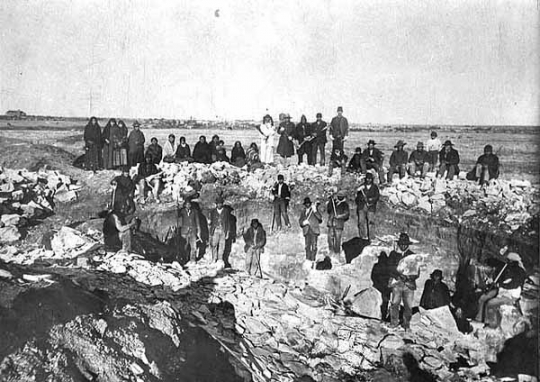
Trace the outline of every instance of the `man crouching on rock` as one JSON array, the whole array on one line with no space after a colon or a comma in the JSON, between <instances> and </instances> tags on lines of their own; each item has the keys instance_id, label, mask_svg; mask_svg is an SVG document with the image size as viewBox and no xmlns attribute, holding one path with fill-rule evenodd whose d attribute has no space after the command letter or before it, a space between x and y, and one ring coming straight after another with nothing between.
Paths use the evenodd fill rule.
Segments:
<instances>
[{"instance_id":1,"label":"man crouching on rock","mask_svg":"<svg viewBox=\"0 0 540 382\"><path fill-rule=\"evenodd\" d=\"M245 267L247 273L251 275L262 277L262 271L260 261L261 253L264 253L264 247L266 243L266 233L257 219L252 219L250 227L243 235L245 243L246 260Z\"/></svg>"},{"instance_id":2,"label":"man crouching on rock","mask_svg":"<svg viewBox=\"0 0 540 382\"><path fill-rule=\"evenodd\" d=\"M392 270L392 277L389 285L392 289L392 295L390 309L391 322L390 327L394 328L399 325L399 312L401 303L403 300L404 310L402 327L408 331L412 314L412 307L414 295L416 288L416 280L419 276L420 269L413 252L408 248L412 243L406 233L401 233L397 242L398 249L391 252L389 258L389 262L393 264L397 264L397 267Z\"/></svg>"}]
</instances>

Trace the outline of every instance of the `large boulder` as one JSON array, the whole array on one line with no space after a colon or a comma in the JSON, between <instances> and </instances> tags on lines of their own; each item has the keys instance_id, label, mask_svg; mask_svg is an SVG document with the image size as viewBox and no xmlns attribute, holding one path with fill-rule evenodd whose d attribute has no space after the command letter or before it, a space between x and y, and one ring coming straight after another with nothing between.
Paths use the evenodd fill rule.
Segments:
<instances>
[{"instance_id":1,"label":"large boulder","mask_svg":"<svg viewBox=\"0 0 540 382\"><path fill-rule=\"evenodd\" d=\"M351 305L350 308L353 312L361 316L366 317L372 318L381 319L381 313L382 297L379 291L372 287L370 287L361 291L354 296L350 302Z\"/></svg>"}]
</instances>

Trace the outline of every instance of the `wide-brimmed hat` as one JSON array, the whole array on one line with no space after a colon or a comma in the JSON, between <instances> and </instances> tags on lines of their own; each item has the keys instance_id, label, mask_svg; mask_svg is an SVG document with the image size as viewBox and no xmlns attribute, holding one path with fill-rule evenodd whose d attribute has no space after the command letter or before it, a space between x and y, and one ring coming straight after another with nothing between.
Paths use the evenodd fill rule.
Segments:
<instances>
[{"instance_id":1,"label":"wide-brimmed hat","mask_svg":"<svg viewBox=\"0 0 540 382\"><path fill-rule=\"evenodd\" d=\"M284 118L285 119L290 119L291 117L289 113L285 113Z\"/></svg>"},{"instance_id":2,"label":"wide-brimmed hat","mask_svg":"<svg viewBox=\"0 0 540 382\"><path fill-rule=\"evenodd\" d=\"M140 123L137 121L135 121L132 126L135 127L140 127Z\"/></svg>"},{"instance_id":3,"label":"wide-brimmed hat","mask_svg":"<svg viewBox=\"0 0 540 382\"><path fill-rule=\"evenodd\" d=\"M305 205L308 204L312 204L312 203L309 197L305 197L307 198L304 198L303 204Z\"/></svg>"},{"instance_id":4,"label":"wide-brimmed hat","mask_svg":"<svg viewBox=\"0 0 540 382\"><path fill-rule=\"evenodd\" d=\"M375 141L371 139L371 140L368 141L368 145L372 144L375 145L376 145L376 142Z\"/></svg>"},{"instance_id":5,"label":"wide-brimmed hat","mask_svg":"<svg viewBox=\"0 0 540 382\"><path fill-rule=\"evenodd\" d=\"M320 118L318 117L322 118L322 112L321 114L320 112L316 114L316 118Z\"/></svg>"},{"instance_id":6,"label":"wide-brimmed hat","mask_svg":"<svg viewBox=\"0 0 540 382\"><path fill-rule=\"evenodd\" d=\"M258 226L259 222L257 218L253 218L251 221L251 224L252 226L255 222Z\"/></svg>"},{"instance_id":7,"label":"wide-brimmed hat","mask_svg":"<svg viewBox=\"0 0 540 382\"><path fill-rule=\"evenodd\" d=\"M424 147L424 143L420 141L417 143L417 147Z\"/></svg>"},{"instance_id":8,"label":"wide-brimmed hat","mask_svg":"<svg viewBox=\"0 0 540 382\"><path fill-rule=\"evenodd\" d=\"M442 270L438 269L437 269L433 271L430 276L433 277L437 276L441 278L442 280L443 276Z\"/></svg>"},{"instance_id":9,"label":"wide-brimmed hat","mask_svg":"<svg viewBox=\"0 0 540 382\"><path fill-rule=\"evenodd\" d=\"M453 146L453 143L449 140L448 140L444 142L443 146Z\"/></svg>"},{"instance_id":10,"label":"wide-brimmed hat","mask_svg":"<svg viewBox=\"0 0 540 382\"><path fill-rule=\"evenodd\" d=\"M408 235L409 234L404 233L400 233L399 239L397 240L397 244L400 245L408 245L412 244Z\"/></svg>"},{"instance_id":11,"label":"wide-brimmed hat","mask_svg":"<svg viewBox=\"0 0 540 382\"><path fill-rule=\"evenodd\" d=\"M394 147L401 147L407 144L402 140L399 140Z\"/></svg>"}]
</instances>

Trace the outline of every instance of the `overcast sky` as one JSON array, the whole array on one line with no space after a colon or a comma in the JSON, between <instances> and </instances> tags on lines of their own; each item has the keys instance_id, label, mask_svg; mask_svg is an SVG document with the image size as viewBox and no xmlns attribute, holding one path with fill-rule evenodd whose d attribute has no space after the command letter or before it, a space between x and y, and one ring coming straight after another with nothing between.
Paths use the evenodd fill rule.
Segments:
<instances>
[{"instance_id":1,"label":"overcast sky","mask_svg":"<svg viewBox=\"0 0 540 382\"><path fill-rule=\"evenodd\" d=\"M371 1L299 0L222 1L84 0L0 0L0 114L9 109L21 109L31 114L74 116L164 117L169 118L261 118L267 111L276 116L281 112L290 112L296 121L304 113L311 121L319 110L329 119L340 104L350 121L364 123L473 124L540 124L540 45L539 10L536 0Z\"/></svg>"}]
</instances>

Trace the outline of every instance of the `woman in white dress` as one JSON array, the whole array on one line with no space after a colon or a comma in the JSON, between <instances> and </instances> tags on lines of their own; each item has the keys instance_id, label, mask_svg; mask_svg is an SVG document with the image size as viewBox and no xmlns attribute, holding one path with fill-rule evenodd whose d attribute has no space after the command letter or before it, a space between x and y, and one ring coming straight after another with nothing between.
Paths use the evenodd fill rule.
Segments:
<instances>
[{"instance_id":1,"label":"woman in white dress","mask_svg":"<svg viewBox=\"0 0 540 382\"><path fill-rule=\"evenodd\" d=\"M274 152L276 129L275 131L273 120L271 116L267 114L263 118L263 122L259 127L259 131L261 135L260 150L260 158L262 163L268 164L273 163L274 159Z\"/></svg>"}]
</instances>

